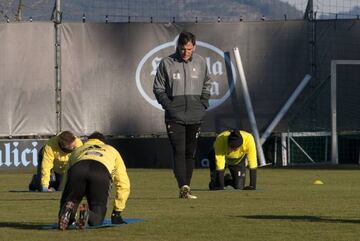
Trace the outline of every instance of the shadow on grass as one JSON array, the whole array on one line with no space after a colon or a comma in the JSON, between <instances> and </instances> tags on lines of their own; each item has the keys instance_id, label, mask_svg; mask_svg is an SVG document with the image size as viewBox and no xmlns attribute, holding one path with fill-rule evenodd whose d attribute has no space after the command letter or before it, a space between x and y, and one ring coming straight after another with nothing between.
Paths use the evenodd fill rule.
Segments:
<instances>
[{"instance_id":1,"label":"shadow on grass","mask_svg":"<svg viewBox=\"0 0 360 241\"><path fill-rule=\"evenodd\" d=\"M10 190L7 192L16 193L24 193L37 194L44 195L48 194L61 193L61 191L57 191L45 192L34 191L22 190ZM5 190L4 192L6 192Z\"/></svg>"},{"instance_id":2,"label":"shadow on grass","mask_svg":"<svg viewBox=\"0 0 360 241\"><path fill-rule=\"evenodd\" d=\"M191 188L191 191L195 191L200 192L198 191L202 192L201 191L209 192L212 191L207 188Z\"/></svg>"},{"instance_id":3,"label":"shadow on grass","mask_svg":"<svg viewBox=\"0 0 360 241\"><path fill-rule=\"evenodd\" d=\"M6 198L4 199L0 198L0 201L3 202L3 201L14 202L31 201L59 201L59 198L30 198L14 199L6 199Z\"/></svg>"},{"instance_id":4,"label":"shadow on grass","mask_svg":"<svg viewBox=\"0 0 360 241\"><path fill-rule=\"evenodd\" d=\"M338 219L323 217L315 216L311 216L303 215L305 216L299 215L250 215L246 216L230 216L233 217L240 217L250 219L272 220L280 220L301 221L316 222L333 223L343 223L360 224L360 219Z\"/></svg>"},{"instance_id":5,"label":"shadow on grass","mask_svg":"<svg viewBox=\"0 0 360 241\"><path fill-rule=\"evenodd\" d=\"M297 164L293 166L289 166L279 167L273 168L276 169L286 169L291 170L291 169L310 170L350 170L348 171L359 170L360 168L360 166L356 164L357 165L351 164L338 164L340 165L326 164L317 163L315 164Z\"/></svg>"},{"instance_id":6,"label":"shadow on grass","mask_svg":"<svg viewBox=\"0 0 360 241\"><path fill-rule=\"evenodd\" d=\"M165 200L169 200L180 199L177 197L129 197L129 200L163 200L167 199Z\"/></svg>"},{"instance_id":7,"label":"shadow on grass","mask_svg":"<svg viewBox=\"0 0 360 241\"><path fill-rule=\"evenodd\" d=\"M203 188L191 188L191 191L202 192L249 192L247 193L256 192L263 191L263 189L250 190L246 190L236 189L228 187L229 188L226 188L222 190L210 190L207 188L201 189Z\"/></svg>"},{"instance_id":8,"label":"shadow on grass","mask_svg":"<svg viewBox=\"0 0 360 241\"><path fill-rule=\"evenodd\" d=\"M216 190L210 190L207 188L208 189L195 188L191 188L191 191L198 192L215 192L213 193L218 192L230 192L228 191L235 192L240 192L245 190L236 189L232 189L228 188L230 189Z\"/></svg>"},{"instance_id":9,"label":"shadow on grass","mask_svg":"<svg viewBox=\"0 0 360 241\"><path fill-rule=\"evenodd\" d=\"M3 228L14 228L18 229L33 230L44 230L43 226L48 225L48 224L35 223L31 223L13 222L0 222L0 229Z\"/></svg>"},{"instance_id":10,"label":"shadow on grass","mask_svg":"<svg viewBox=\"0 0 360 241\"><path fill-rule=\"evenodd\" d=\"M26 190L10 190L7 192L18 193L38 193L34 191L35 192L33 192Z\"/></svg>"}]
</instances>

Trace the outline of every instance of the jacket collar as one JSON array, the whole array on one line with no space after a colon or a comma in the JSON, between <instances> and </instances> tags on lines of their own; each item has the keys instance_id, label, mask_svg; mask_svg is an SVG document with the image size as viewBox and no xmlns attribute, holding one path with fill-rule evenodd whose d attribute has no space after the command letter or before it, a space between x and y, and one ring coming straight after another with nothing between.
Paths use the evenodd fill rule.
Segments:
<instances>
[{"instance_id":1,"label":"jacket collar","mask_svg":"<svg viewBox=\"0 0 360 241\"><path fill-rule=\"evenodd\" d=\"M174 55L176 60L181 63L182 62L186 63L191 62L192 62L193 58L193 53L191 56L188 61L184 61L184 60L181 56L181 55L178 50L179 49L177 49Z\"/></svg>"}]
</instances>

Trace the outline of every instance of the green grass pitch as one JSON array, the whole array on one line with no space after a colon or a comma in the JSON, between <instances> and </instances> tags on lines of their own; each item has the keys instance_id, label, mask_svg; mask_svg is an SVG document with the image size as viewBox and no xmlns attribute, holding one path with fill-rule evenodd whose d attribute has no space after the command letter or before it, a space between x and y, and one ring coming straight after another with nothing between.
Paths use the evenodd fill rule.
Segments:
<instances>
[{"instance_id":1,"label":"green grass pitch","mask_svg":"<svg viewBox=\"0 0 360 241\"><path fill-rule=\"evenodd\" d=\"M177 241L192 240L200 241L204 240L218 241L239 240L280 241L284 240L299 241L310 240L343 241L360 240L360 169L281 169L265 168L258 171L258 191L207 191L208 170L198 169L194 171L192 187L194 194L198 196L198 200L178 200L178 190L171 170L141 169L128 169L132 190L126 209L123 213L123 218L143 218L145 222L112 228L64 231L52 230L40 230L41 226L56 223L60 193L41 193L9 192L13 190L26 190L32 172L0 171L0 241L13 241L22 240L33 241L50 240L85 241L98 240L152 240ZM313 185L315 179L323 181L324 185ZM107 215L111 213L112 208L110 204Z\"/></svg>"}]
</instances>

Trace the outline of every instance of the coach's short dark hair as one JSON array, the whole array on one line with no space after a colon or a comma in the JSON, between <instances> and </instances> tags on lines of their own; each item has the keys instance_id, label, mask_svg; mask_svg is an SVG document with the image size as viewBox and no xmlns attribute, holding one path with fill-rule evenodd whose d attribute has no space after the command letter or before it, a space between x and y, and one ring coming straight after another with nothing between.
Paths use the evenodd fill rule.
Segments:
<instances>
[{"instance_id":1,"label":"coach's short dark hair","mask_svg":"<svg viewBox=\"0 0 360 241\"><path fill-rule=\"evenodd\" d=\"M88 139L97 139L103 142L107 141L106 140L105 136L101 133L96 131L94 132L90 135L89 135Z\"/></svg>"},{"instance_id":2,"label":"coach's short dark hair","mask_svg":"<svg viewBox=\"0 0 360 241\"><path fill-rule=\"evenodd\" d=\"M177 46L183 46L187 44L189 42L191 42L195 47L196 42L196 38L194 34L191 33L186 31L182 31L179 36L177 43Z\"/></svg>"}]
</instances>

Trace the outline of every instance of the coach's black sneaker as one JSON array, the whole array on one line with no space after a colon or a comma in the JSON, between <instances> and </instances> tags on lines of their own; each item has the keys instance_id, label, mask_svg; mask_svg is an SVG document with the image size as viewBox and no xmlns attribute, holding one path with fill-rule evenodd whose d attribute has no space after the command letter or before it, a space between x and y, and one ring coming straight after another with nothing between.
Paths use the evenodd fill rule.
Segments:
<instances>
[{"instance_id":1,"label":"coach's black sneaker","mask_svg":"<svg viewBox=\"0 0 360 241\"><path fill-rule=\"evenodd\" d=\"M73 215L75 207L75 204L71 201L69 201L65 203L62 208L59 215L58 227L60 230L64 230L68 228L69 224L71 224L71 219Z\"/></svg>"},{"instance_id":2,"label":"coach's black sneaker","mask_svg":"<svg viewBox=\"0 0 360 241\"><path fill-rule=\"evenodd\" d=\"M79 217L77 222L76 225L78 229L83 229L88 225L89 213L89 209L87 205L88 204L82 204L79 209Z\"/></svg>"},{"instance_id":3,"label":"coach's black sneaker","mask_svg":"<svg viewBox=\"0 0 360 241\"><path fill-rule=\"evenodd\" d=\"M190 187L187 185L185 185L181 187L179 193L179 198L184 199L197 199L197 196L193 195L192 195Z\"/></svg>"}]
</instances>

